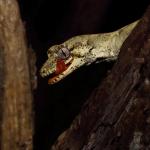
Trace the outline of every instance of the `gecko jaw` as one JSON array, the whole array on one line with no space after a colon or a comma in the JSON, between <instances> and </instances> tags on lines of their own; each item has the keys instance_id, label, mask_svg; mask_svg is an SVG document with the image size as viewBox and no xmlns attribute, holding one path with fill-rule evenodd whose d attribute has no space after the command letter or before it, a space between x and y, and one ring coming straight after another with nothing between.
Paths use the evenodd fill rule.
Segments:
<instances>
[{"instance_id":1,"label":"gecko jaw","mask_svg":"<svg viewBox=\"0 0 150 150\"><path fill-rule=\"evenodd\" d=\"M69 67L72 63L73 61L73 57L69 62L68 60L66 64L65 62L65 69L58 73L57 73L56 69L54 73L50 74L50 76L48 80L48 84L52 84L56 83L62 79L60 77L64 75L64 73Z\"/></svg>"},{"instance_id":2,"label":"gecko jaw","mask_svg":"<svg viewBox=\"0 0 150 150\"><path fill-rule=\"evenodd\" d=\"M43 76L43 78L49 76L49 75L53 76L56 75L56 66L57 68L56 64L57 66L56 60L54 61L48 61L51 59L48 59L44 64L40 70L40 74L42 78ZM72 56L70 57L64 62L66 66L67 67L71 64L73 57Z\"/></svg>"},{"instance_id":3,"label":"gecko jaw","mask_svg":"<svg viewBox=\"0 0 150 150\"><path fill-rule=\"evenodd\" d=\"M72 59L72 60L69 64L69 65L66 70L65 70L59 74L54 76L48 80L48 84L54 84L58 82L64 78L68 75L70 74L75 70L81 66L85 64L84 63L83 59L79 58L76 58Z\"/></svg>"}]
</instances>

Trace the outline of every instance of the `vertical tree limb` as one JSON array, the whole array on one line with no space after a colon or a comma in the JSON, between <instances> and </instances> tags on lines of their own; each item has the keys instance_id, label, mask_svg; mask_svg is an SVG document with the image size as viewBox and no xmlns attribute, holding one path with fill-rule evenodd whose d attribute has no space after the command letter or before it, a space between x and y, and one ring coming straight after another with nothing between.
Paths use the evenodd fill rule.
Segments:
<instances>
[{"instance_id":1,"label":"vertical tree limb","mask_svg":"<svg viewBox=\"0 0 150 150\"><path fill-rule=\"evenodd\" d=\"M1 130L0 131L0 150L31 150L32 148L33 121L32 106L32 97L30 79L29 67L28 60L27 45L26 41L25 32L21 19L18 7L16 0L0 0L0 95L0 121L1 121L0 125Z\"/></svg>"}]
</instances>

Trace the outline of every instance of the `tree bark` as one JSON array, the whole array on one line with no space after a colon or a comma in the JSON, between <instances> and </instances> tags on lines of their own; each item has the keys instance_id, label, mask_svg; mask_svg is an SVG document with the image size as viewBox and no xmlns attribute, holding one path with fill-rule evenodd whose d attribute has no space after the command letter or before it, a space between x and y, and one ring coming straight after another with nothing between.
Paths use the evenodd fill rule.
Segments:
<instances>
[{"instance_id":1,"label":"tree bark","mask_svg":"<svg viewBox=\"0 0 150 150\"><path fill-rule=\"evenodd\" d=\"M56 142L51 149L56 150L118 150L128 150L145 150L150 149L150 8L149 6L146 12L139 23L132 32L122 46L120 52L118 59L108 76L104 80L100 86L95 90L87 101L82 108L81 112L75 119L72 124L70 128L60 135Z\"/></svg>"},{"instance_id":2,"label":"tree bark","mask_svg":"<svg viewBox=\"0 0 150 150\"><path fill-rule=\"evenodd\" d=\"M19 10L18 5L16 0L0 0L0 150L32 150L33 121L32 104L32 91L30 79L32 74L29 70L29 64L28 55L29 55L27 45L25 34L25 30L21 19Z\"/></svg>"}]
</instances>

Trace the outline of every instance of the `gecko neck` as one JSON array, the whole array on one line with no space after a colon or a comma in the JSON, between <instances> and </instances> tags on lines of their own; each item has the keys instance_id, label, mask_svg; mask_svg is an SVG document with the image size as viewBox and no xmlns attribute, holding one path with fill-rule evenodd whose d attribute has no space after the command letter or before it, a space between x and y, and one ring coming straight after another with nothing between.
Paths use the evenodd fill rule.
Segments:
<instances>
[{"instance_id":1,"label":"gecko neck","mask_svg":"<svg viewBox=\"0 0 150 150\"><path fill-rule=\"evenodd\" d=\"M105 58L109 60L109 59L111 60L112 59L116 59L119 53L121 47L123 43L132 31L139 21L139 20L136 21L116 31L108 33L101 34L97 34L95 38L92 38L92 40L94 47L91 52L91 53L95 58L95 60L101 58Z\"/></svg>"}]
</instances>

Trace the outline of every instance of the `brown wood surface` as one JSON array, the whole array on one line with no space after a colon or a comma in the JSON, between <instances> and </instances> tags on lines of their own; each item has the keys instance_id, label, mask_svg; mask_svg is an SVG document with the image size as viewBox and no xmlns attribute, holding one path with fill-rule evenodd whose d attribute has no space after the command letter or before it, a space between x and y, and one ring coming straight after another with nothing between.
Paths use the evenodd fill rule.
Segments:
<instances>
[{"instance_id":1,"label":"brown wood surface","mask_svg":"<svg viewBox=\"0 0 150 150\"><path fill-rule=\"evenodd\" d=\"M20 14L17 2L16 0L0 0L0 150L31 150L32 148L33 121L32 106L32 98L31 87L29 67L28 55L28 51L24 26L21 20Z\"/></svg>"},{"instance_id":2,"label":"brown wood surface","mask_svg":"<svg viewBox=\"0 0 150 150\"><path fill-rule=\"evenodd\" d=\"M99 87L95 90L87 101L84 105L79 115L77 116L68 130L61 134L52 148L54 150L117 150L145 150L150 149L150 7L149 7L139 23L121 47L121 51L118 59L111 71Z\"/></svg>"}]
</instances>

